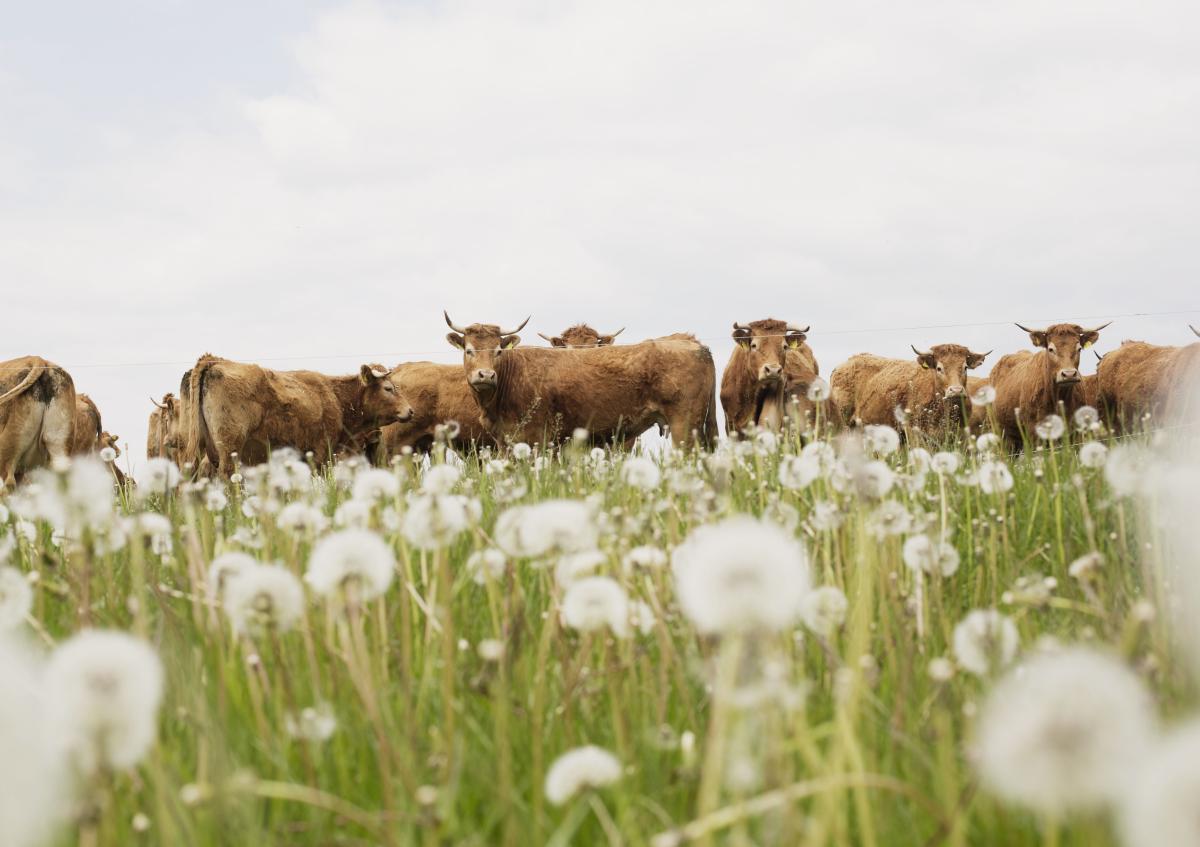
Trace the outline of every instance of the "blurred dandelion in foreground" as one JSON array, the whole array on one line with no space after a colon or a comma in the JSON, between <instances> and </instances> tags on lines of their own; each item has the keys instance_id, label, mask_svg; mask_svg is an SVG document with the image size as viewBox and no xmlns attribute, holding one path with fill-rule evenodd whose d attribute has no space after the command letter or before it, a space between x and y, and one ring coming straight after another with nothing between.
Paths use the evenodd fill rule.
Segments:
<instances>
[{"instance_id":1,"label":"blurred dandelion in foreground","mask_svg":"<svg viewBox=\"0 0 1200 847\"><path fill-rule=\"evenodd\" d=\"M803 601L809 590L810 576L808 557L804 548L795 538L778 526L746 516L737 516L693 530L675 550L672 559L679 605L700 632L713 634L750 632L758 630L781 630L794 624L801 615Z\"/></svg>"},{"instance_id":2,"label":"blurred dandelion in foreground","mask_svg":"<svg viewBox=\"0 0 1200 847\"><path fill-rule=\"evenodd\" d=\"M228 582L224 591L223 606L237 633L253 635L269 632L286 632L295 625L303 610L304 596L300 581L287 568L271 565L256 565L239 572Z\"/></svg>"},{"instance_id":3,"label":"blurred dandelion in foreground","mask_svg":"<svg viewBox=\"0 0 1200 847\"><path fill-rule=\"evenodd\" d=\"M980 465L978 471L978 483L981 490L986 494L1001 494L1006 493L1012 489L1014 481L1011 471L1003 462L995 461L987 461Z\"/></svg>"},{"instance_id":4,"label":"blurred dandelion in foreground","mask_svg":"<svg viewBox=\"0 0 1200 847\"><path fill-rule=\"evenodd\" d=\"M644 457L633 457L626 460L621 470L622 479L629 485L642 490L653 490L657 488L661 480L661 471L653 461Z\"/></svg>"},{"instance_id":5,"label":"blurred dandelion in foreground","mask_svg":"<svg viewBox=\"0 0 1200 847\"><path fill-rule=\"evenodd\" d=\"M7 847L31 847L42 844L59 817L69 799L62 789L59 764L47 718L47 703L41 683L39 671L31 655L16 640L0 635L0 739L0 841Z\"/></svg>"},{"instance_id":6,"label":"blurred dandelion in foreground","mask_svg":"<svg viewBox=\"0 0 1200 847\"><path fill-rule=\"evenodd\" d=\"M610 752L597 746L589 745L571 750L561 755L554 761L546 775L544 790L547 798L552 805L560 806L585 789L603 787L614 783L621 778L621 762Z\"/></svg>"},{"instance_id":7,"label":"blurred dandelion in foreground","mask_svg":"<svg viewBox=\"0 0 1200 847\"><path fill-rule=\"evenodd\" d=\"M779 465L778 476L781 485L787 489L798 490L806 487L819 477L821 469L820 461L814 457L789 455L782 458Z\"/></svg>"},{"instance_id":8,"label":"blurred dandelion in foreground","mask_svg":"<svg viewBox=\"0 0 1200 847\"><path fill-rule=\"evenodd\" d=\"M119 770L133 766L147 753L157 734L157 715L163 688L163 670L157 654L146 642L122 632L106 630L85 630L62 643L52 654L46 672L48 699L55 727L65 751L80 772L87 775L103 770Z\"/></svg>"},{"instance_id":9,"label":"blurred dandelion in foreground","mask_svg":"<svg viewBox=\"0 0 1200 847\"><path fill-rule=\"evenodd\" d=\"M218 600L222 598L225 588L229 581L239 573L258 565L258 561L248 554L238 551L232 551L218 555L211 563L208 570L208 584L210 595Z\"/></svg>"},{"instance_id":10,"label":"blurred dandelion in foreground","mask_svg":"<svg viewBox=\"0 0 1200 847\"><path fill-rule=\"evenodd\" d=\"M1169 845L1200 845L1200 817L1197 813L1197 800L1200 796L1200 722L1193 722L1170 733L1153 747L1118 798L1118 815L1124 844L1128 847L1165 847Z\"/></svg>"},{"instance_id":11,"label":"blurred dandelion in foreground","mask_svg":"<svg viewBox=\"0 0 1200 847\"><path fill-rule=\"evenodd\" d=\"M1095 808L1118 797L1131 786L1131 777L1152 736L1153 716L1150 698L1137 676L1114 658L1081 647L1039 655L1009 673L991 691L980 715L976 747L977 765L984 784L1001 798L1051 816L1072 810Z\"/></svg>"},{"instance_id":12,"label":"blurred dandelion in foreground","mask_svg":"<svg viewBox=\"0 0 1200 847\"><path fill-rule=\"evenodd\" d=\"M487 548L473 552L466 561L466 567L474 582L481 585L490 580L498 580L504 576L507 566L507 557L502 550L494 548Z\"/></svg>"},{"instance_id":13,"label":"blurred dandelion in foreground","mask_svg":"<svg viewBox=\"0 0 1200 847\"><path fill-rule=\"evenodd\" d=\"M20 626L29 614L33 601L33 591L24 574L14 568L0 565L0 634Z\"/></svg>"},{"instance_id":14,"label":"blurred dandelion in foreground","mask_svg":"<svg viewBox=\"0 0 1200 847\"><path fill-rule=\"evenodd\" d=\"M322 743L332 737L339 724L330 705L323 703L316 706L305 707L296 714L290 714L285 717L285 730L291 738L312 743Z\"/></svg>"},{"instance_id":15,"label":"blurred dandelion in foreground","mask_svg":"<svg viewBox=\"0 0 1200 847\"><path fill-rule=\"evenodd\" d=\"M900 437L894 428L884 425L866 425L863 430L865 443L869 449L879 455L887 456L893 453L900 447Z\"/></svg>"},{"instance_id":16,"label":"blurred dandelion in foreground","mask_svg":"<svg viewBox=\"0 0 1200 847\"><path fill-rule=\"evenodd\" d=\"M802 619L808 629L822 638L828 639L844 624L848 608L848 602L844 593L836 586L825 586L814 589L803 600Z\"/></svg>"},{"instance_id":17,"label":"blurred dandelion in foreground","mask_svg":"<svg viewBox=\"0 0 1200 847\"><path fill-rule=\"evenodd\" d=\"M495 523L494 536L500 547L513 556L538 557L554 553L579 552L595 548L599 538L594 509L590 504L576 500L548 500L533 505L513 507L501 514Z\"/></svg>"},{"instance_id":18,"label":"blurred dandelion in foreground","mask_svg":"<svg viewBox=\"0 0 1200 847\"><path fill-rule=\"evenodd\" d=\"M902 549L903 560L908 567L915 572L921 572L935 576L948 577L957 572L960 562L959 554L954 546L944 541L937 541L925 535L919 535L908 538L905 542Z\"/></svg>"},{"instance_id":19,"label":"blurred dandelion in foreground","mask_svg":"<svg viewBox=\"0 0 1200 847\"><path fill-rule=\"evenodd\" d=\"M1038 437L1045 441L1056 441L1062 438L1066 431L1066 424L1062 417L1056 414L1053 414L1046 417L1035 426L1035 431Z\"/></svg>"},{"instance_id":20,"label":"blurred dandelion in foreground","mask_svg":"<svg viewBox=\"0 0 1200 847\"><path fill-rule=\"evenodd\" d=\"M952 475L958 470L960 463L959 454L945 451L940 451L932 456L930 463L931 469L936 473L942 475Z\"/></svg>"},{"instance_id":21,"label":"blurred dandelion in foreground","mask_svg":"<svg viewBox=\"0 0 1200 847\"><path fill-rule=\"evenodd\" d=\"M995 610L973 610L954 628L953 639L954 653L959 665L966 670L979 676L986 676L1012 662L1019 646L1019 634L1013 620Z\"/></svg>"},{"instance_id":22,"label":"blurred dandelion in foreground","mask_svg":"<svg viewBox=\"0 0 1200 847\"><path fill-rule=\"evenodd\" d=\"M1095 469L1104 467L1107 461L1108 449L1103 443L1096 441L1089 441L1080 447L1079 452L1079 459L1081 464L1086 467Z\"/></svg>"},{"instance_id":23,"label":"blurred dandelion in foreground","mask_svg":"<svg viewBox=\"0 0 1200 847\"><path fill-rule=\"evenodd\" d=\"M181 482L181 474L174 462L164 458L152 458L147 461L143 475L139 480L139 492L144 496L155 494L166 494L173 490Z\"/></svg>"},{"instance_id":24,"label":"blurred dandelion in foreground","mask_svg":"<svg viewBox=\"0 0 1200 847\"><path fill-rule=\"evenodd\" d=\"M1084 405L1075 410L1072 417L1073 422L1076 428L1082 432L1090 431L1096 428L1100 422L1100 415L1096 408L1089 405Z\"/></svg>"},{"instance_id":25,"label":"blurred dandelion in foreground","mask_svg":"<svg viewBox=\"0 0 1200 847\"><path fill-rule=\"evenodd\" d=\"M971 401L973 405L984 407L989 406L994 403L996 396L996 391L994 387L988 384L984 384L977 389L971 396Z\"/></svg>"},{"instance_id":26,"label":"blurred dandelion in foreground","mask_svg":"<svg viewBox=\"0 0 1200 847\"><path fill-rule=\"evenodd\" d=\"M584 632L590 632L607 627L618 637L628 636L629 612L629 600L623 588L611 578L600 576L578 579L567 588L561 604L562 618L566 626Z\"/></svg>"},{"instance_id":27,"label":"blurred dandelion in foreground","mask_svg":"<svg viewBox=\"0 0 1200 847\"><path fill-rule=\"evenodd\" d=\"M333 595L343 590L352 590L360 601L370 600L384 593L390 585L394 575L396 560L391 548L378 534L360 529L347 529L326 536L317 543L311 554L305 579L314 591L323 595Z\"/></svg>"}]
</instances>

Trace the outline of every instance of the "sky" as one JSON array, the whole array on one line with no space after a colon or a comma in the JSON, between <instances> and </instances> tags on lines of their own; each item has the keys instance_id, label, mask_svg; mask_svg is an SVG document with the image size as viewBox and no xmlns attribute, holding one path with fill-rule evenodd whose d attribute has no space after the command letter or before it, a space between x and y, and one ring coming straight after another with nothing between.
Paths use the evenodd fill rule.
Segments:
<instances>
[{"instance_id":1,"label":"sky","mask_svg":"<svg viewBox=\"0 0 1200 847\"><path fill-rule=\"evenodd\" d=\"M1200 155L1200 6L1182 1L827 3L770 0L339 2L113 0L108 3L11 4L0 16L0 359L36 353L64 365L125 443L135 470L143 463L149 400L177 387L179 375L204 351L272 367L350 373L366 362L461 361L445 340L444 307L457 322L517 323L531 313L525 344L584 320L627 341L690 330L711 346L720 370L732 349L731 324L770 316L811 325L809 341L825 374L856 351L911 357L910 347L957 341L999 355L1029 346L1012 322L1115 322L1101 335L1100 353L1128 338L1186 344L1200 318Z\"/></svg>"}]
</instances>

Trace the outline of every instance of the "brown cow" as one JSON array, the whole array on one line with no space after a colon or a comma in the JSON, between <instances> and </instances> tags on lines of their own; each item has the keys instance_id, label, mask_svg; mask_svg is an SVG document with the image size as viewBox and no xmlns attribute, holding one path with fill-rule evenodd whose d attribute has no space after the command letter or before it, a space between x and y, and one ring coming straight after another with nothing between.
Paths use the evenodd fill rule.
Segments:
<instances>
[{"instance_id":1,"label":"brown cow","mask_svg":"<svg viewBox=\"0 0 1200 847\"><path fill-rule=\"evenodd\" d=\"M965 346L956 344L939 344L923 352L914 347L915 361L906 361L865 354L855 355L832 372L831 381L833 404L845 425L875 424L895 426L897 408L907 413L910 427L927 435L938 437L960 428L969 421L971 413L967 371L981 366L988 353L975 353Z\"/></svg>"},{"instance_id":2,"label":"brown cow","mask_svg":"<svg viewBox=\"0 0 1200 847\"><path fill-rule=\"evenodd\" d=\"M150 399L156 408L149 415L146 454L148 458L169 458L174 459L176 448L172 437L179 435L180 423L180 404L175 395L169 392L163 396L161 402Z\"/></svg>"},{"instance_id":3,"label":"brown cow","mask_svg":"<svg viewBox=\"0 0 1200 847\"><path fill-rule=\"evenodd\" d=\"M1056 324L1043 329L1030 329L1017 324L1029 337L1038 352L1022 351L1001 357L990 373L989 380L996 392L994 412L1000 428L1011 445L1020 445L1023 434L1049 415L1063 410L1068 415L1083 404L1078 390L1082 377L1079 370L1081 350L1095 343L1107 323L1093 329L1086 329L1076 324Z\"/></svg>"},{"instance_id":4,"label":"brown cow","mask_svg":"<svg viewBox=\"0 0 1200 847\"><path fill-rule=\"evenodd\" d=\"M624 327L609 335L602 335L585 322L568 328L559 336L550 337L538 332L539 336L550 343L552 347L579 349L612 345L616 337L624 331Z\"/></svg>"},{"instance_id":5,"label":"brown cow","mask_svg":"<svg viewBox=\"0 0 1200 847\"><path fill-rule=\"evenodd\" d=\"M103 431L100 413L96 405L88 395L80 393L76 395L76 406L74 420L71 455L86 455L98 452L105 444L100 443Z\"/></svg>"},{"instance_id":6,"label":"brown cow","mask_svg":"<svg viewBox=\"0 0 1200 847\"><path fill-rule=\"evenodd\" d=\"M73 380L64 369L40 357L26 356L0 363L0 489L14 485L18 476L29 470L48 464L50 460L65 459L69 456L74 439L76 396Z\"/></svg>"},{"instance_id":7,"label":"brown cow","mask_svg":"<svg viewBox=\"0 0 1200 847\"><path fill-rule=\"evenodd\" d=\"M272 448L288 447L330 458L344 445L361 443L367 433L389 422L409 420L414 412L391 378L391 372L380 365L364 364L356 375L333 377L310 371L274 371L255 365L234 362L205 354L191 370L187 418L189 433L185 457L200 457L202 452L222 476L228 477L233 471L233 453L246 465L264 462Z\"/></svg>"},{"instance_id":8,"label":"brown cow","mask_svg":"<svg viewBox=\"0 0 1200 847\"><path fill-rule=\"evenodd\" d=\"M1200 374L1200 341L1184 346L1161 346L1139 341L1126 340L1115 350L1104 356L1097 368L1100 401L1110 408L1114 424L1124 430L1134 430L1145 424L1144 418L1155 422L1194 409L1194 395L1198 388L1195 383Z\"/></svg>"},{"instance_id":9,"label":"brown cow","mask_svg":"<svg viewBox=\"0 0 1200 847\"><path fill-rule=\"evenodd\" d=\"M737 345L722 375L720 396L725 415L726 433L734 437L753 425L776 429L782 427L787 407L787 389L790 382L795 393L806 375L811 379L816 377L816 360L805 341L809 327L799 327L776 319L764 319L745 324L734 323L733 338Z\"/></svg>"},{"instance_id":10,"label":"brown cow","mask_svg":"<svg viewBox=\"0 0 1200 847\"><path fill-rule=\"evenodd\" d=\"M510 332L491 324L454 325L446 313L445 320L453 331L446 337L453 346L462 350L467 381L480 408L480 422L498 442L519 441L548 443L568 439L576 429L586 429L595 443L618 441L628 444L654 424L667 425L677 446L695 439L707 446L715 441L715 373L710 351L691 335L679 334L629 345L576 349L520 348L517 333L529 319Z\"/></svg>"},{"instance_id":11,"label":"brown cow","mask_svg":"<svg viewBox=\"0 0 1200 847\"><path fill-rule=\"evenodd\" d=\"M819 367L812 350L805 342L801 342L799 347L785 349L784 374L784 419L795 422L803 433L809 433L820 417L828 422L829 399L810 399L810 390L813 383L819 380Z\"/></svg>"},{"instance_id":12,"label":"brown cow","mask_svg":"<svg viewBox=\"0 0 1200 847\"><path fill-rule=\"evenodd\" d=\"M433 446L436 426L452 421L459 425L457 437L452 441L455 447L468 449L471 444L482 445L492 444L493 440L479 421L480 410L472 390L463 379L463 368L458 365L445 365L426 362L414 362L397 365L391 377L413 406L414 414L409 422L389 424L383 428L378 444L370 454L373 461L377 463L400 454L406 446L420 452L428 451Z\"/></svg>"}]
</instances>

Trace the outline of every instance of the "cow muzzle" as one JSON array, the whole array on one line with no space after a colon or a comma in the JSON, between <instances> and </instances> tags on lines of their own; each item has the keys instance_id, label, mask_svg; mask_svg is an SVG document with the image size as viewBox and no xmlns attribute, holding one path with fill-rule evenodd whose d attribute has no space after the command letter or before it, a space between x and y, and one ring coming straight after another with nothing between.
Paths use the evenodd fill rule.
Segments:
<instances>
[{"instance_id":1,"label":"cow muzzle","mask_svg":"<svg viewBox=\"0 0 1200 847\"><path fill-rule=\"evenodd\" d=\"M396 415L396 422L405 423L411 420L415 414L411 407L407 407Z\"/></svg>"},{"instance_id":2,"label":"cow muzzle","mask_svg":"<svg viewBox=\"0 0 1200 847\"><path fill-rule=\"evenodd\" d=\"M782 380L783 370L782 365L776 364L765 364L760 368L759 375L759 382L762 384L777 384Z\"/></svg>"},{"instance_id":3,"label":"cow muzzle","mask_svg":"<svg viewBox=\"0 0 1200 847\"><path fill-rule=\"evenodd\" d=\"M1055 383L1062 385L1067 385L1080 382L1080 376L1077 369L1072 368L1070 369L1062 369L1058 371L1055 377Z\"/></svg>"},{"instance_id":4,"label":"cow muzzle","mask_svg":"<svg viewBox=\"0 0 1200 847\"><path fill-rule=\"evenodd\" d=\"M496 388L497 384L497 375L495 370L489 369L480 369L473 372L469 380L471 387L477 390L491 390Z\"/></svg>"},{"instance_id":5,"label":"cow muzzle","mask_svg":"<svg viewBox=\"0 0 1200 847\"><path fill-rule=\"evenodd\" d=\"M960 385L953 385L945 387L944 398L948 401L958 402L965 397L965 388Z\"/></svg>"}]
</instances>

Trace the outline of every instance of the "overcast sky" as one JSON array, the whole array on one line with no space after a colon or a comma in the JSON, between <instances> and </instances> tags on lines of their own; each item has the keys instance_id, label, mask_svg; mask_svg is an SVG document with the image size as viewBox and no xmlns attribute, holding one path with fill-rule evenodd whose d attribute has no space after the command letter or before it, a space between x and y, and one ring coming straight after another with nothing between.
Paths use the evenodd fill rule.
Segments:
<instances>
[{"instance_id":1,"label":"overcast sky","mask_svg":"<svg viewBox=\"0 0 1200 847\"><path fill-rule=\"evenodd\" d=\"M582 319L632 340L687 329L709 342L723 367L731 323L771 316L812 324L810 340L825 373L855 351L905 355L909 346L955 341L1002 353L1028 346L1009 320L1101 322L1099 316L1200 310L1200 168L1200 8L1191 2L807 3L794 0L535 2L492 0L406 3L190 0L10 4L0 19L0 315L0 359L34 352L64 364L141 463L149 406L200 353L343 374L371 361L459 360L444 338L443 307L459 322L515 323L532 312L527 343ZM1102 335L1101 352L1128 336L1184 344L1200 311L1119 319Z\"/></svg>"}]
</instances>

